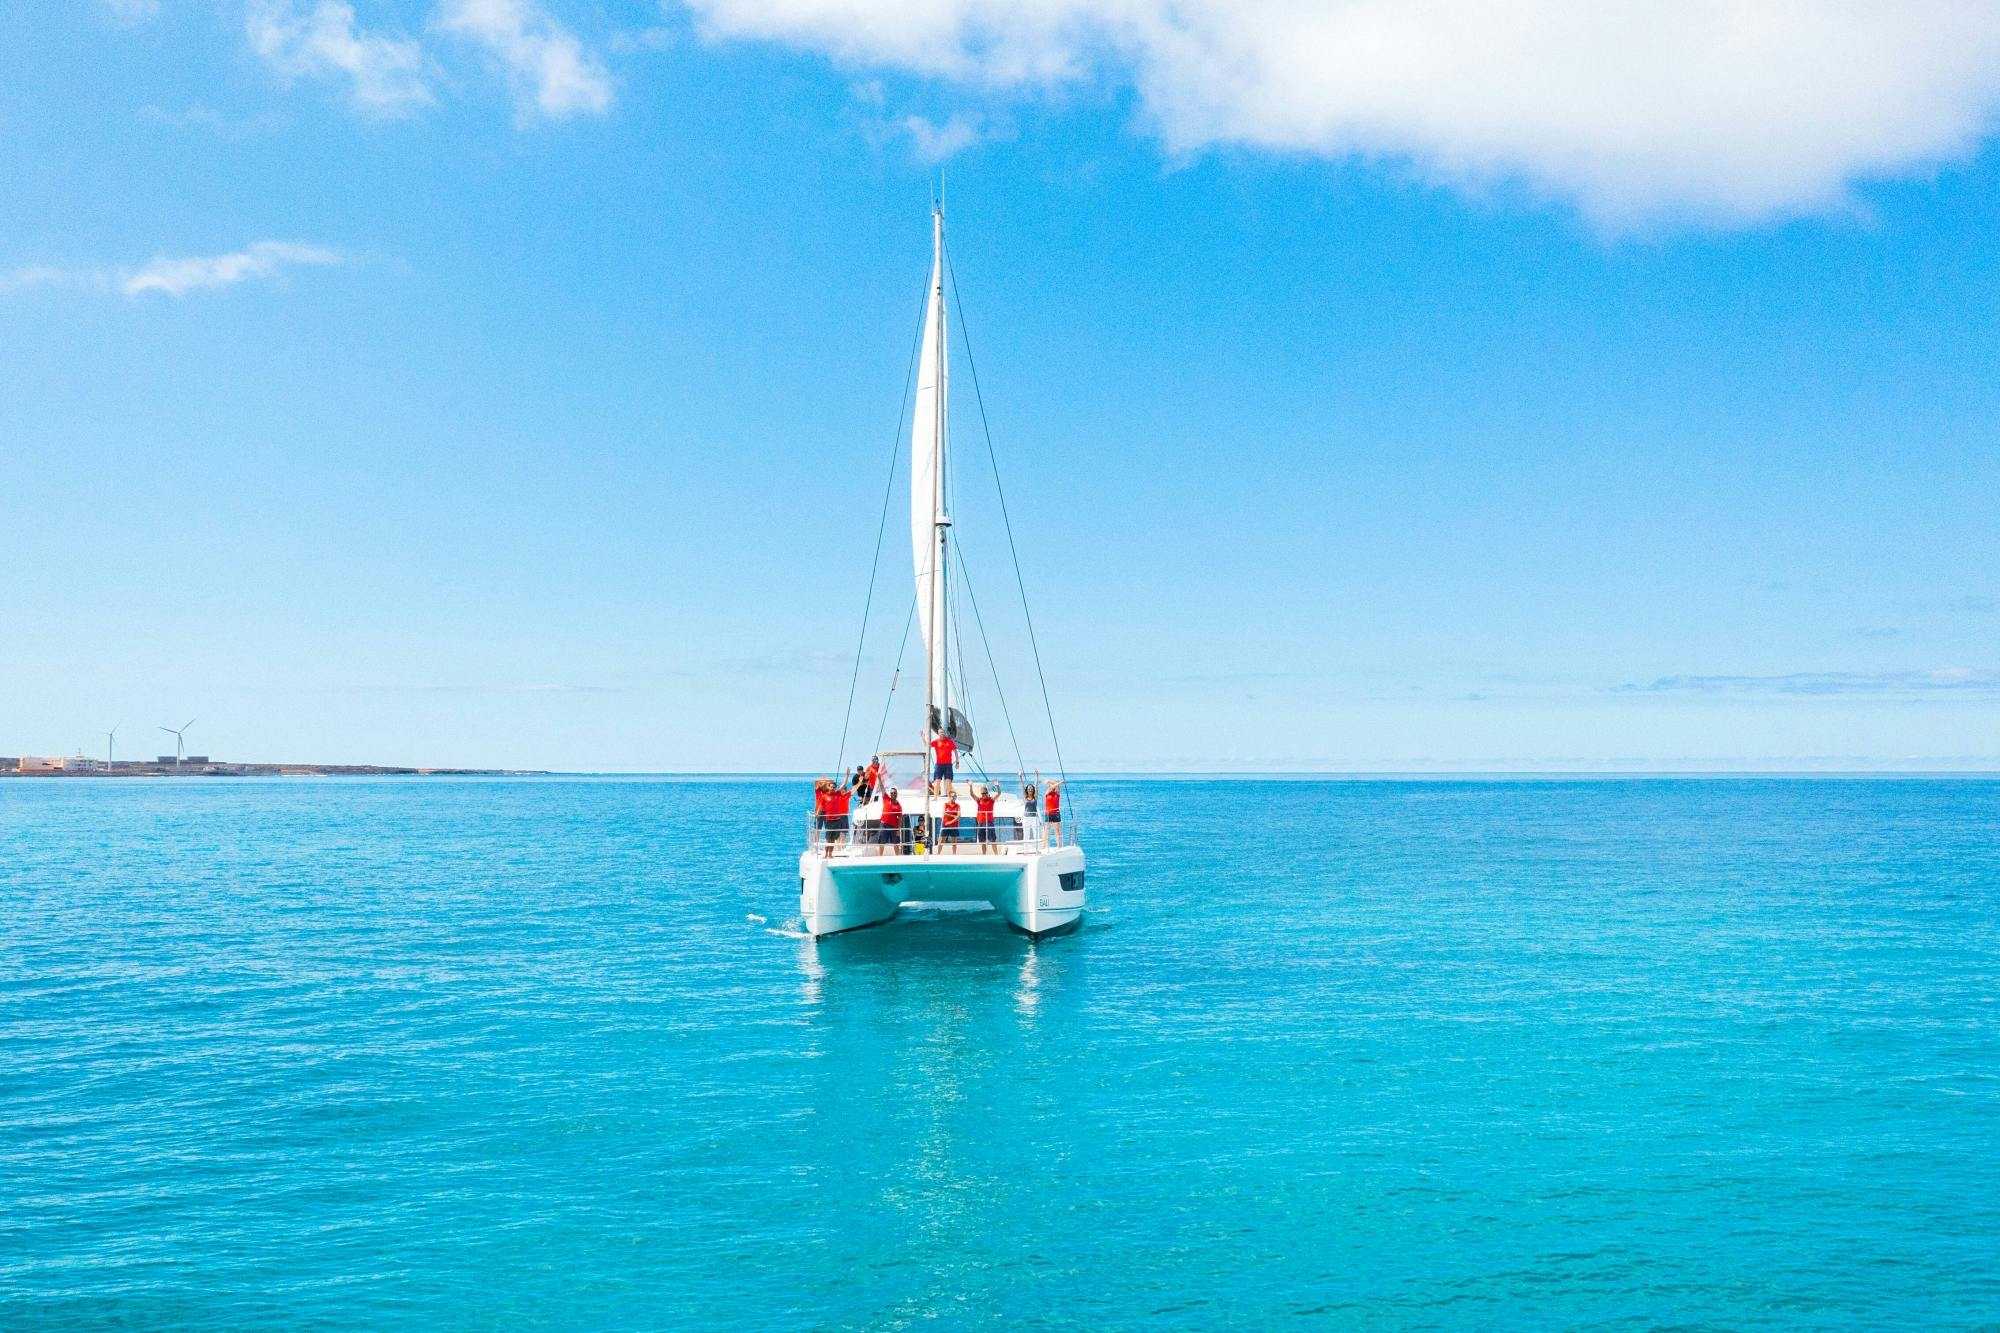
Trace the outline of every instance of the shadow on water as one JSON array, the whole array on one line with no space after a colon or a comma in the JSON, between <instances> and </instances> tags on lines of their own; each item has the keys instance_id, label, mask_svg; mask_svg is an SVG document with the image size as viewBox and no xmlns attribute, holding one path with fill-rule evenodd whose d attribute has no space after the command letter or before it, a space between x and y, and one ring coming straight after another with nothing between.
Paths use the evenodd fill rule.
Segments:
<instances>
[{"instance_id":1,"label":"shadow on water","mask_svg":"<svg viewBox=\"0 0 2000 1333\"><path fill-rule=\"evenodd\" d=\"M1037 941L1011 930L999 913L987 909L907 908L882 925L815 940L801 937L794 941L804 1003L831 1017L851 1008L867 1013L874 1022L956 1024L971 1016L1033 1018L1051 1008L1075 1002L1091 934L1108 927L1108 922Z\"/></svg>"}]
</instances>

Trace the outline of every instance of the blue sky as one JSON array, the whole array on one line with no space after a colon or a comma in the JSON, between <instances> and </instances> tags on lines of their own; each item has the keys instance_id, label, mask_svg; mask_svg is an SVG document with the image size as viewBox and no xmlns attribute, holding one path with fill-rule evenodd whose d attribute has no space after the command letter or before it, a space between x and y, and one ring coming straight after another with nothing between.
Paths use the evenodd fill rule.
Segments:
<instances>
[{"instance_id":1,"label":"blue sky","mask_svg":"<svg viewBox=\"0 0 2000 1333\"><path fill-rule=\"evenodd\" d=\"M227 757L664 771L830 768L927 255L929 182L946 165L954 258L1072 769L2000 767L2000 151L2000 29L1965 8L1912 4L1878 29L1773 5L1753 37L1644 26L1675 6L1592 25L1589 6L1540 6L1553 31L1459 32L1476 6L1418 5L1406 30L1343 27L1360 4L1226 9L1054 0L1021 11L965 0L910 11L865 0L629 0L83 0L0 11L0 519L9 535L0 587L0 753L153 748L156 724L199 718L190 747ZM968 484L959 525L1024 744L1037 707L990 493ZM895 515L860 712L880 708L908 571ZM956 382L962 479L983 463L964 375Z\"/></svg>"}]
</instances>

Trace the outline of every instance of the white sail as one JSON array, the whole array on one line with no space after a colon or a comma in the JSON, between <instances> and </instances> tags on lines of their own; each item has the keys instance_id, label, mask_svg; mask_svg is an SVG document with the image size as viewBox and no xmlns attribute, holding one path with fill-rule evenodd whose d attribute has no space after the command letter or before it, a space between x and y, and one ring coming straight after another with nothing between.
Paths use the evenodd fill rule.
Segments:
<instances>
[{"instance_id":1,"label":"white sail","mask_svg":"<svg viewBox=\"0 0 2000 1333\"><path fill-rule=\"evenodd\" d=\"M943 712L947 705L944 605L945 584L939 523L943 515L942 477L947 403L948 361L942 283L942 218L934 215L934 257L920 356L912 435L911 490L911 523L917 604L928 666L927 703Z\"/></svg>"}]
</instances>

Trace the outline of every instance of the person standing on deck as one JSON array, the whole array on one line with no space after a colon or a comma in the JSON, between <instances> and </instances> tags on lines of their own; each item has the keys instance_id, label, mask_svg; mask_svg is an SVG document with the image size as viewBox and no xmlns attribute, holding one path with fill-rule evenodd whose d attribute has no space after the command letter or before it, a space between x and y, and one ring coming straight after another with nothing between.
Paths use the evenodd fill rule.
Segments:
<instances>
[{"instance_id":1,"label":"person standing on deck","mask_svg":"<svg viewBox=\"0 0 2000 1333\"><path fill-rule=\"evenodd\" d=\"M877 842L881 846L899 847L903 840L903 813L897 791L892 788L883 792Z\"/></svg>"},{"instance_id":2,"label":"person standing on deck","mask_svg":"<svg viewBox=\"0 0 2000 1333\"><path fill-rule=\"evenodd\" d=\"M811 833L810 842L815 845L823 844L831 788L832 784L828 778L823 776L816 779L813 784L813 811L811 819Z\"/></svg>"},{"instance_id":3,"label":"person standing on deck","mask_svg":"<svg viewBox=\"0 0 2000 1333\"><path fill-rule=\"evenodd\" d=\"M1062 811L1060 789L1064 784L1060 779L1048 782L1043 799L1043 817L1050 844L1054 846L1062 846Z\"/></svg>"},{"instance_id":4,"label":"person standing on deck","mask_svg":"<svg viewBox=\"0 0 2000 1333\"><path fill-rule=\"evenodd\" d=\"M959 839L960 806L954 793L948 793L941 809L939 845L945 848L955 847Z\"/></svg>"},{"instance_id":5,"label":"person standing on deck","mask_svg":"<svg viewBox=\"0 0 2000 1333\"><path fill-rule=\"evenodd\" d=\"M881 765L879 756L874 756L862 771L860 799L865 802L879 789L881 782Z\"/></svg>"},{"instance_id":6,"label":"person standing on deck","mask_svg":"<svg viewBox=\"0 0 2000 1333\"><path fill-rule=\"evenodd\" d=\"M952 791L954 775L956 741L948 734L940 733L928 743L933 756L932 791L942 790L948 794Z\"/></svg>"},{"instance_id":7,"label":"person standing on deck","mask_svg":"<svg viewBox=\"0 0 2000 1333\"><path fill-rule=\"evenodd\" d=\"M827 854L830 855L834 846L846 843L850 825L850 792L843 786L834 786L829 789L826 821L826 834Z\"/></svg>"},{"instance_id":8,"label":"person standing on deck","mask_svg":"<svg viewBox=\"0 0 2000 1333\"><path fill-rule=\"evenodd\" d=\"M983 786L975 789L975 823L977 844L980 854L985 855L991 850L996 850L994 818L996 794Z\"/></svg>"}]
</instances>

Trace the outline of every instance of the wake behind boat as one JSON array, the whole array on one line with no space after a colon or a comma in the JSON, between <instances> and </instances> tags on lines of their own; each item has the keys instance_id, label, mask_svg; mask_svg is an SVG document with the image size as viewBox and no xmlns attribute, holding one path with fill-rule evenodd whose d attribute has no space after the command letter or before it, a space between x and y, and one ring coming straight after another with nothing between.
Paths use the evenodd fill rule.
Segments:
<instances>
[{"instance_id":1,"label":"wake behind boat","mask_svg":"<svg viewBox=\"0 0 2000 1333\"><path fill-rule=\"evenodd\" d=\"M1016 747L1013 791L976 759L967 662L959 641L968 633L959 616L963 563L950 516L949 353L944 284L948 272L941 206L933 210L933 260L921 337L909 458L912 544L915 578L913 617L920 625L925 658L925 690L915 749L877 753L849 784L838 777L819 789L811 833L800 863L802 917L808 934L821 936L879 923L906 904L960 902L988 903L1016 929L1036 938L1073 927L1085 909L1085 859L1064 809L1067 783L1060 776L1045 788L1033 783ZM984 628L974 599L972 635L984 645ZM891 705L900 679L900 657L889 687ZM990 681L1006 712L996 669Z\"/></svg>"}]
</instances>

